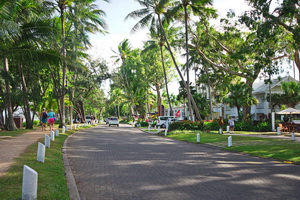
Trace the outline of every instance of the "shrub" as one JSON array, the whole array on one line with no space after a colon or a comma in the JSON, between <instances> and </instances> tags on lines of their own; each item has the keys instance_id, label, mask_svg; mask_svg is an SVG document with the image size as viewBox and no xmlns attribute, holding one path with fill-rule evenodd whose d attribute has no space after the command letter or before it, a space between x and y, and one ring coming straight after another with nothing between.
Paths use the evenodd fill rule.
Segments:
<instances>
[{"instance_id":1,"label":"shrub","mask_svg":"<svg viewBox=\"0 0 300 200\"><path fill-rule=\"evenodd\" d=\"M204 122L204 130L219 130L220 126L219 128L219 125L217 121L213 121L209 122Z\"/></svg>"},{"instance_id":2,"label":"shrub","mask_svg":"<svg viewBox=\"0 0 300 200\"><path fill-rule=\"evenodd\" d=\"M203 130L204 125L202 121L195 121L197 122L189 121L177 121L179 122L175 122L171 124L169 128L170 128L170 131L175 130Z\"/></svg>"},{"instance_id":3,"label":"shrub","mask_svg":"<svg viewBox=\"0 0 300 200\"><path fill-rule=\"evenodd\" d=\"M137 122L135 125L135 127L138 127L139 124L141 127L148 127L149 125L149 123L148 122L140 121L142 122Z\"/></svg>"},{"instance_id":4,"label":"shrub","mask_svg":"<svg viewBox=\"0 0 300 200\"><path fill-rule=\"evenodd\" d=\"M272 131L272 127L270 123L266 122L262 122L260 123L255 126L254 127L254 131L261 132L265 132Z\"/></svg>"},{"instance_id":5,"label":"shrub","mask_svg":"<svg viewBox=\"0 0 300 200\"><path fill-rule=\"evenodd\" d=\"M235 122L234 130L239 131L249 131L253 130L253 126L251 122L249 121L242 121L240 122Z\"/></svg>"}]
</instances>

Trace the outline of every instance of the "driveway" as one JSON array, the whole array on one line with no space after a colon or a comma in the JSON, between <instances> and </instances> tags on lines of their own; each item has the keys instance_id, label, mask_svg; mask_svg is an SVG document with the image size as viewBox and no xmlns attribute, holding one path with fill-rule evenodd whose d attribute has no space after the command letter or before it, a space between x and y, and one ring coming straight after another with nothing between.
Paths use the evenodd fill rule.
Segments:
<instances>
[{"instance_id":1,"label":"driveway","mask_svg":"<svg viewBox=\"0 0 300 200\"><path fill-rule=\"evenodd\" d=\"M256 199L300 199L300 166L273 161L221 150L217 148L201 144L192 144L148 134L127 125L120 125L120 127L109 127L105 124L93 128L81 131L70 137L67 144L68 148L67 153L70 165L72 169L80 196L82 200L107 199L121 200L126 199L130 200L151 199L173 200L226 199Z\"/></svg>"}]
</instances>

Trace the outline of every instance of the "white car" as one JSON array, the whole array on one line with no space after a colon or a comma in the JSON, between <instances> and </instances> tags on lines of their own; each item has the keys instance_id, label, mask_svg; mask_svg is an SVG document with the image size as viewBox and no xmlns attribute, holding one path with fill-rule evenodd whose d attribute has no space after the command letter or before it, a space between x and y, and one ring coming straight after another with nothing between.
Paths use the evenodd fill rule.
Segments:
<instances>
[{"instance_id":1,"label":"white car","mask_svg":"<svg viewBox=\"0 0 300 200\"><path fill-rule=\"evenodd\" d=\"M166 126L166 122L169 121L169 124L172 120L173 121L177 118L173 116L159 116L158 119L157 124L155 125L160 126L163 128L167 127Z\"/></svg>"},{"instance_id":2,"label":"white car","mask_svg":"<svg viewBox=\"0 0 300 200\"><path fill-rule=\"evenodd\" d=\"M108 118L108 124L109 126L113 125L117 125L115 126L119 127L119 122L117 117L112 117Z\"/></svg>"}]
</instances>

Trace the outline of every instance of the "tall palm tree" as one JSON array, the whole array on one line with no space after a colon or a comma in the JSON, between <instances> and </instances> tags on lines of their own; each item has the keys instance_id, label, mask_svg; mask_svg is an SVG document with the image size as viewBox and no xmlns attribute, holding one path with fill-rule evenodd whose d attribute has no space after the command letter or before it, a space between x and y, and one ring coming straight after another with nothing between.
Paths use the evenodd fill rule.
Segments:
<instances>
[{"instance_id":1,"label":"tall palm tree","mask_svg":"<svg viewBox=\"0 0 300 200\"><path fill-rule=\"evenodd\" d=\"M136 0L141 5L145 7L145 8L138 10L132 12L127 15L125 19L132 18L142 18L132 29L133 32L139 30L137 29L143 28L148 26L153 27L158 23L161 28L161 30L171 56L173 62L180 77L183 82L185 88L188 88L188 84L184 81L184 78L178 66L174 55L170 44L167 38L167 36L163 26L162 18L163 16L167 11L168 6L170 6L172 2L169 0ZM193 105L194 111L198 120L202 119L200 115L196 104L192 96L191 97L191 101Z\"/></svg>"}]
</instances>

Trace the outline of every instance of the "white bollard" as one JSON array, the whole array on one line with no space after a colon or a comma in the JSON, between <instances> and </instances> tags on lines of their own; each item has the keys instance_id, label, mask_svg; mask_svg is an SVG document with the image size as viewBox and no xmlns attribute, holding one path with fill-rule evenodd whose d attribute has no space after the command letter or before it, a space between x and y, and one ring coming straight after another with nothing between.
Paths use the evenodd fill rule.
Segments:
<instances>
[{"instance_id":1,"label":"white bollard","mask_svg":"<svg viewBox=\"0 0 300 200\"><path fill-rule=\"evenodd\" d=\"M65 131L68 131L68 126L65 126Z\"/></svg>"},{"instance_id":2,"label":"white bollard","mask_svg":"<svg viewBox=\"0 0 300 200\"><path fill-rule=\"evenodd\" d=\"M65 133L66 130L64 125L62 128L62 133Z\"/></svg>"},{"instance_id":3,"label":"white bollard","mask_svg":"<svg viewBox=\"0 0 300 200\"><path fill-rule=\"evenodd\" d=\"M229 133L230 127L228 125L226 128L226 132Z\"/></svg>"},{"instance_id":4,"label":"white bollard","mask_svg":"<svg viewBox=\"0 0 300 200\"><path fill-rule=\"evenodd\" d=\"M197 143L200 143L200 133L198 133L197 136Z\"/></svg>"},{"instance_id":5,"label":"white bollard","mask_svg":"<svg viewBox=\"0 0 300 200\"><path fill-rule=\"evenodd\" d=\"M45 158L45 145L41 144L43 143L38 142L38 146L37 157L37 161L42 162L44 162Z\"/></svg>"},{"instance_id":6,"label":"white bollard","mask_svg":"<svg viewBox=\"0 0 300 200\"><path fill-rule=\"evenodd\" d=\"M36 171L29 167L25 165L24 164L23 171L23 175L22 192L22 200L36 200L37 198L37 188L38 174Z\"/></svg>"},{"instance_id":7,"label":"white bollard","mask_svg":"<svg viewBox=\"0 0 300 200\"><path fill-rule=\"evenodd\" d=\"M228 139L228 147L231 147L232 145L232 136L229 136Z\"/></svg>"},{"instance_id":8,"label":"white bollard","mask_svg":"<svg viewBox=\"0 0 300 200\"><path fill-rule=\"evenodd\" d=\"M160 126L158 126L158 132L160 132Z\"/></svg>"},{"instance_id":9,"label":"white bollard","mask_svg":"<svg viewBox=\"0 0 300 200\"><path fill-rule=\"evenodd\" d=\"M293 131L291 135L291 140L295 141L295 133Z\"/></svg>"},{"instance_id":10,"label":"white bollard","mask_svg":"<svg viewBox=\"0 0 300 200\"><path fill-rule=\"evenodd\" d=\"M45 138L44 143L45 143L45 147L50 148L50 137L49 136L45 134Z\"/></svg>"},{"instance_id":11,"label":"white bollard","mask_svg":"<svg viewBox=\"0 0 300 200\"><path fill-rule=\"evenodd\" d=\"M223 133L223 129L221 127L219 130L219 134L222 134Z\"/></svg>"},{"instance_id":12,"label":"white bollard","mask_svg":"<svg viewBox=\"0 0 300 200\"><path fill-rule=\"evenodd\" d=\"M56 136L59 136L59 130L57 128L56 132Z\"/></svg>"},{"instance_id":13,"label":"white bollard","mask_svg":"<svg viewBox=\"0 0 300 200\"><path fill-rule=\"evenodd\" d=\"M73 125L70 125L70 130L74 129L73 128Z\"/></svg>"},{"instance_id":14,"label":"white bollard","mask_svg":"<svg viewBox=\"0 0 300 200\"><path fill-rule=\"evenodd\" d=\"M166 125L165 132L165 136L167 136L168 128L168 122Z\"/></svg>"},{"instance_id":15,"label":"white bollard","mask_svg":"<svg viewBox=\"0 0 300 200\"><path fill-rule=\"evenodd\" d=\"M151 128L149 124L148 129L149 132Z\"/></svg>"},{"instance_id":16,"label":"white bollard","mask_svg":"<svg viewBox=\"0 0 300 200\"><path fill-rule=\"evenodd\" d=\"M54 131L51 131L50 136L52 141L56 140L55 139Z\"/></svg>"},{"instance_id":17,"label":"white bollard","mask_svg":"<svg viewBox=\"0 0 300 200\"><path fill-rule=\"evenodd\" d=\"M280 127L277 127L277 135L281 135Z\"/></svg>"}]
</instances>

